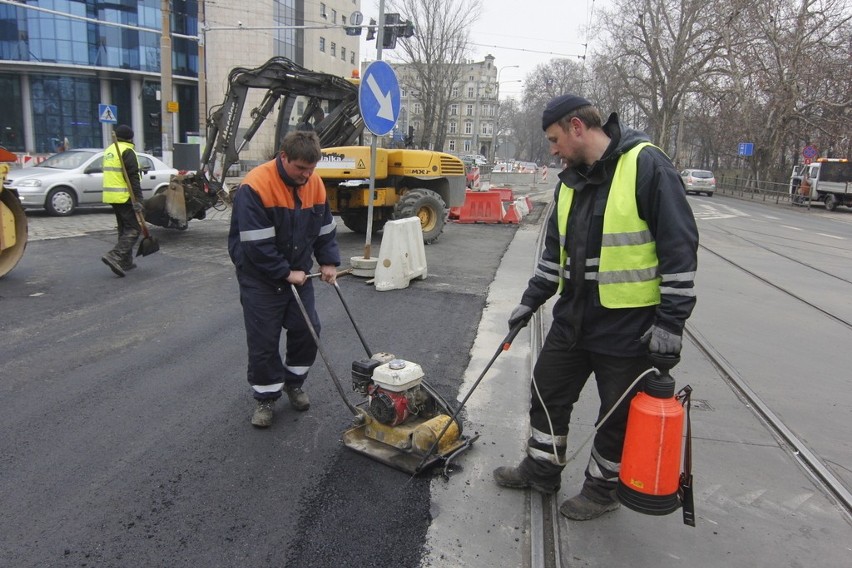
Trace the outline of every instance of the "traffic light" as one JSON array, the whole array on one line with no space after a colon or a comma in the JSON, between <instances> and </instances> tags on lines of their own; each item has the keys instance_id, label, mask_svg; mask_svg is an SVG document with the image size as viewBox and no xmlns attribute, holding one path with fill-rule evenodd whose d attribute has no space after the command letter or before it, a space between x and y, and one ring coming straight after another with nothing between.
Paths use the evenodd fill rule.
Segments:
<instances>
[{"instance_id":1,"label":"traffic light","mask_svg":"<svg viewBox=\"0 0 852 568\"><path fill-rule=\"evenodd\" d=\"M376 38L376 20L371 17L367 32L366 40L370 41Z\"/></svg>"},{"instance_id":2,"label":"traffic light","mask_svg":"<svg viewBox=\"0 0 852 568\"><path fill-rule=\"evenodd\" d=\"M389 13L385 15L382 46L385 49L394 49L396 46L397 35L399 30L399 26L401 22L400 14L396 13Z\"/></svg>"},{"instance_id":3,"label":"traffic light","mask_svg":"<svg viewBox=\"0 0 852 568\"><path fill-rule=\"evenodd\" d=\"M415 33L415 29L414 24L411 20L407 20L401 27L401 31L399 32L399 36L404 38L408 38L412 37Z\"/></svg>"}]
</instances>

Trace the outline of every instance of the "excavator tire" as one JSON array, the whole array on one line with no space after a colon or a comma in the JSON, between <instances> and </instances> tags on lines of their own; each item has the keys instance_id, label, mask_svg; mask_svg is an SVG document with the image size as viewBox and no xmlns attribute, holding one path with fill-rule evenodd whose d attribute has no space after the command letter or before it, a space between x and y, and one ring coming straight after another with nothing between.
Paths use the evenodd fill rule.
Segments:
<instances>
[{"instance_id":1,"label":"excavator tire","mask_svg":"<svg viewBox=\"0 0 852 568\"><path fill-rule=\"evenodd\" d=\"M17 196L10 191L0 189L0 213L3 217L2 221L3 231L7 230L10 224L14 227L15 243L0 251L0 279L15 267L23 255L28 239L28 225L27 218Z\"/></svg>"},{"instance_id":2,"label":"excavator tire","mask_svg":"<svg viewBox=\"0 0 852 568\"><path fill-rule=\"evenodd\" d=\"M353 232L366 235L367 229L367 222L368 210L365 208L358 208L340 212L340 216L345 226ZM377 219L374 217L372 225L372 234L378 233L384 226L386 219Z\"/></svg>"},{"instance_id":3,"label":"excavator tire","mask_svg":"<svg viewBox=\"0 0 852 568\"><path fill-rule=\"evenodd\" d=\"M432 244L436 242L443 231L448 218L449 210L440 195L432 190L424 189L413 189L404 194L400 199L395 208L394 219L400 219L411 217L416 217L420 219L423 236L424 244Z\"/></svg>"}]
</instances>

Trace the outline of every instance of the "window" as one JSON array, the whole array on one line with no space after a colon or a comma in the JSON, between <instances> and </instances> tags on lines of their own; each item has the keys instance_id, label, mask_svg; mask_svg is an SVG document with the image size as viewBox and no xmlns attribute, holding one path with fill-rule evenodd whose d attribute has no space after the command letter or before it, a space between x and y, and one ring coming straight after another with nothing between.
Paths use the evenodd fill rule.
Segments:
<instances>
[{"instance_id":1,"label":"window","mask_svg":"<svg viewBox=\"0 0 852 568\"><path fill-rule=\"evenodd\" d=\"M330 47L330 54L331 56L336 57L336 44L335 42L331 42Z\"/></svg>"},{"instance_id":2,"label":"window","mask_svg":"<svg viewBox=\"0 0 852 568\"><path fill-rule=\"evenodd\" d=\"M465 154L466 153L471 152L472 145L470 140L465 140L463 145Z\"/></svg>"},{"instance_id":3,"label":"window","mask_svg":"<svg viewBox=\"0 0 852 568\"><path fill-rule=\"evenodd\" d=\"M400 90L400 94L401 98L407 98L408 94L407 93L407 89L405 88L401 88Z\"/></svg>"},{"instance_id":4,"label":"window","mask_svg":"<svg viewBox=\"0 0 852 568\"><path fill-rule=\"evenodd\" d=\"M448 132L451 134L456 134L457 132L457 123L456 121L452 121L450 122L449 123L449 127Z\"/></svg>"},{"instance_id":5,"label":"window","mask_svg":"<svg viewBox=\"0 0 852 568\"><path fill-rule=\"evenodd\" d=\"M327 19L327 13L326 4L321 2L320 5L320 14L323 19Z\"/></svg>"},{"instance_id":6,"label":"window","mask_svg":"<svg viewBox=\"0 0 852 568\"><path fill-rule=\"evenodd\" d=\"M337 22L337 11L336 9L332 9L332 23L336 24Z\"/></svg>"},{"instance_id":7,"label":"window","mask_svg":"<svg viewBox=\"0 0 852 568\"><path fill-rule=\"evenodd\" d=\"M451 93L451 98L453 99L457 99L459 95L459 91L458 87L453 87Z\"/></svg>"},{"instance_id":8,"label":"window","mask_svg":"<svg viewBox=\"0 0 852 568\"><path fill-rule=\"evenodd\" d=\"M354 65L355 63L354 57L355 53L356 52L352 51L350 53L350 64Z\"/></svg>"},{"instance_id":9,"label":"window","mask_svg":"<svg viewBox=\"0 0 852 568\"><path fill-rule=\"evenodd\" d=\"M467 134L472 134L473 130L473 124L470 120L465 122L464 133Z\"/></svg>"},{"instance_id":10,"label":"window","mask_svg":"<svg viewBox=\"0 0 852 568\"><path fill-rule=\"evenodd\" d=\"M448 141L448 149L451 151L455 151L456 147L456 141L452 139Z\"/></svg>"},{"instance_id":11,"label":"window","mask_svg":"<svg viewBox=\"0 0 852 568\"><path fill-rule=\"evenodd\" d=\"M466 107L466 113L464 113L468 116L473 116L473 104L467 104Z\"/></svg>"},{"instance_id":12,"label":"window","mask_svg":"<svg viewBox=\"0 0 852 568\"><path fill-rule=\"evenodd\" d=\"M346 48L342 46L340 51L341 53L341 59L345 61L346 59Z\"/></svg>"},{"instance_id":13,"label":"window","mask_svg":"<svg viewBox=\"0 0 852 568\"><path fill-rule=\"evenodd\" d=\"M421 103L417 102L415 102L414 105L414 113L418 115L421 114Z\"/></svg>"},{"instance_id":14,"label":"window","mask_svg":"<svg viewBox=\"0 0 852 568\"><path fill-rule=\"evenodd\" d=\"M487 122L483 122L482 124L481 122L481 127L480 134L485 135L490 135L491 133L491 123Z\"/></svg>"},{"instance_id":15,"label":"window","mask_svg":"<svg viewBox=\"0 0 852 568\"><path fill-rule=\"evenodd\" d=\"M457 116L458 114L458 105L456 104L452 104L450 107L450 115L453 116Z\"/></svg>"},{"instance_id":16,"label":"window","mask_svg":"<svg viewBox=\"0 0 852 568\"><path fill-rule=\"evenodd\" d=\"M474 98L474 87L470 86L469 85L467 92L467 98Z\"/></svg>"},{"instance_id":17,"label":"window","mask_svg":"<svg viewBox=\"0 0 852 568\"><path fill-rule=\"evenodd\" d=\"M320 37L319 40L319 48L320 52L325 52L326 50L326 42L324 37Z\"/></svg>"},{"instance_id":18,"label":"window","mask_svg":"<svg viewBox=\"0 0 852 568\"><path fill-rule=\"evenodd\" d=\"M344 27L346 24L346 17L345 15L341 15L341 22Z\"/></svg>"}]
</instances>

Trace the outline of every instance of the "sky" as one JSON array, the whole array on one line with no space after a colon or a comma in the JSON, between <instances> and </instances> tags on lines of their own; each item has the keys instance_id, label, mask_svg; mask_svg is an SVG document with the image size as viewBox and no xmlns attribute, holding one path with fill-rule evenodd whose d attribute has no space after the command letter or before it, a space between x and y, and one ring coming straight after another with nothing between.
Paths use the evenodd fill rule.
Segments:
<instances>
[{"instance_id":1,"label":"sky","mask_svg":"<svg viewBox=\"0 0 852 568\"><path fill-rule=\"evenodd\" d=\"M554 58L572 58L577 61L586 51L587 35L586 31L590 13L595 13L611 0L482 0L482 12L470 32L471 59L481 62L488 53L495 57L500 83L500 98L514 97L518 98L522 95L524 78L533 71L537 65L544 64ZM362 9L366 21L378 15L378 0L362 0ZM362 36L361 57L371 59L376 57L375 41L367 43ZM590 44L588 50L595 46Z\"/></svg>"}]
</instances>

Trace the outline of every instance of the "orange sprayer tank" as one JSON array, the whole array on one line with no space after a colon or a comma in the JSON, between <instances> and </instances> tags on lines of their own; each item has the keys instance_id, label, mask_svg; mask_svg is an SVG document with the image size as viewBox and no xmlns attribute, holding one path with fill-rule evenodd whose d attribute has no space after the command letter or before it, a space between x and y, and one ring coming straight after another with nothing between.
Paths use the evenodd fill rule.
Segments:
<instances>
[{"instance_id":1,"label":"orange sprayer tank","mask_svg":"<svg viewBox=\"0 0 852 568\"><path fill-rule=\"evenodd\" d=\"M680 507L679 490L683 437L684 409L675 396L675 383L666 370L674 364L658 364L655 360L655 365L663 371L646 381L645 392L638 393L631 402L628 419L617 492L620 501L631 509L645 514L662 515L672 513Z\"/></svg>"}]
</instances>

